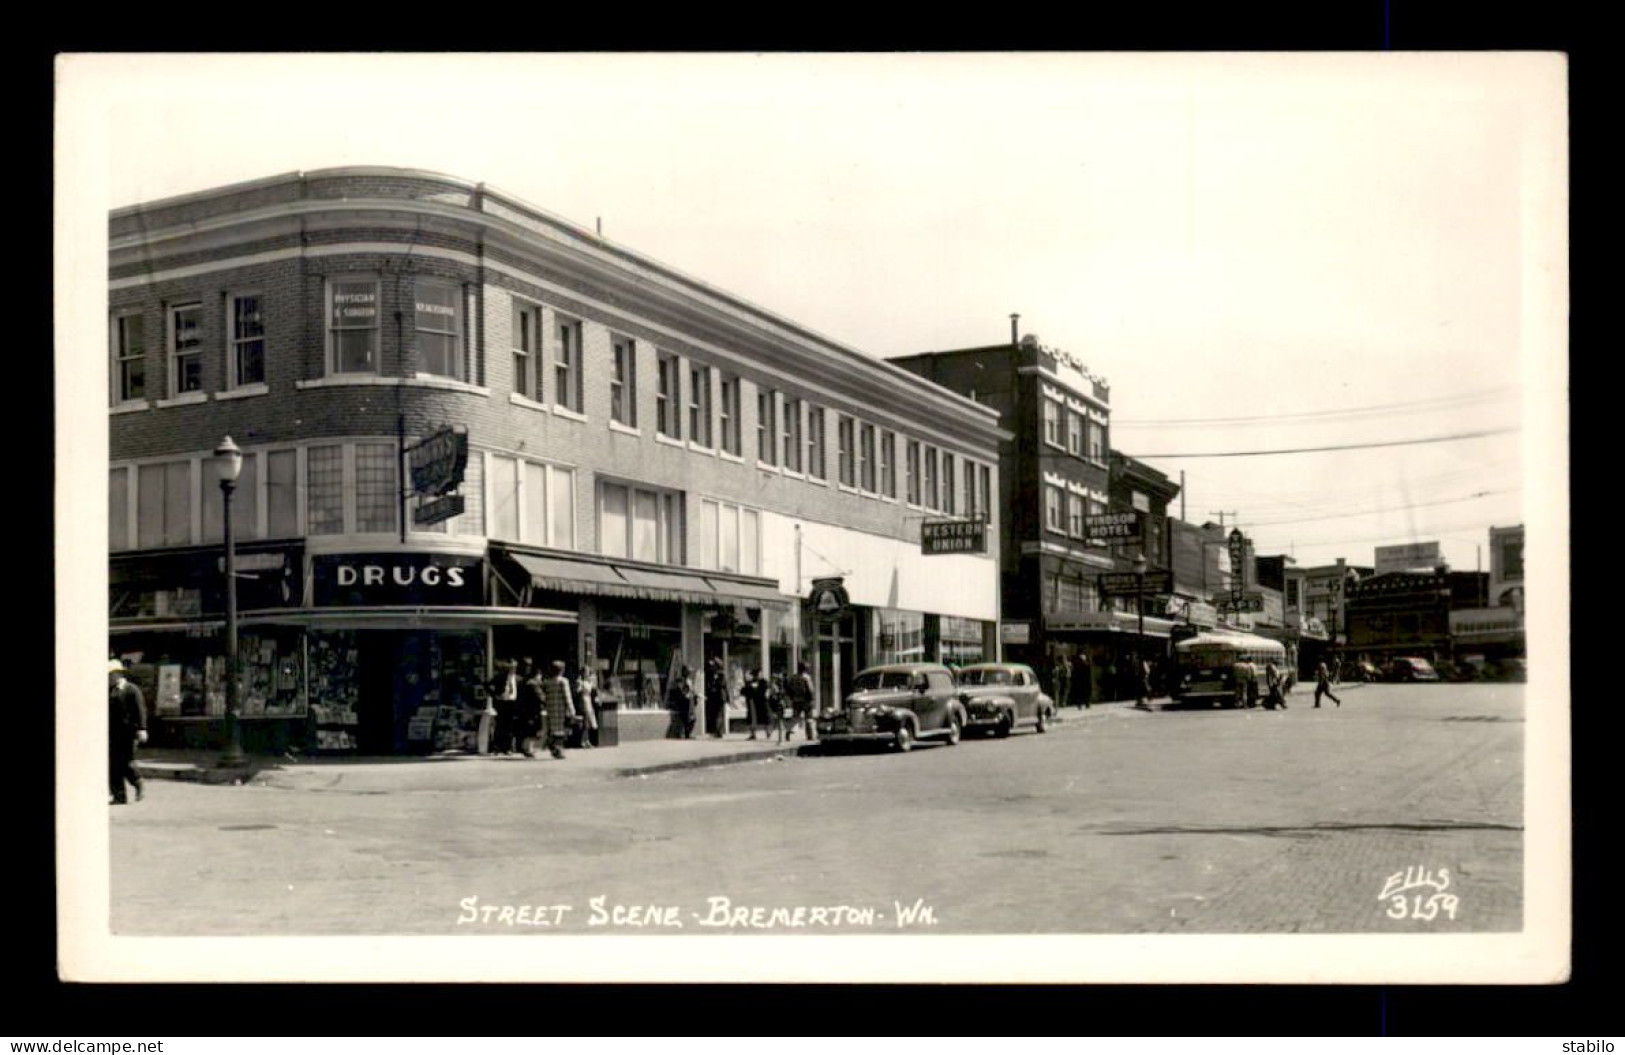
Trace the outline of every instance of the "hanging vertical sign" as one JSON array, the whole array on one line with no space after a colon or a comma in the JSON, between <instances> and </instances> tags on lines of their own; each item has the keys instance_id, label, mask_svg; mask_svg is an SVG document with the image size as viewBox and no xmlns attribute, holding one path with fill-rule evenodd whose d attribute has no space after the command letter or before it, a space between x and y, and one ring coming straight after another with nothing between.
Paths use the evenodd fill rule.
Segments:
<instances>
[{"instance_id":1,"label":"hanging vertical sign","mask_svg":"<svg viewBox=\"0 0 1625 1055\"><path fill-rule=\"evenodd\" d=\"M1232 601L1241 602L1245 590L1246 536L1237 528L1231 531L1228 537L1228 549L1232 572Z\"/></svg>"}]
</instances>

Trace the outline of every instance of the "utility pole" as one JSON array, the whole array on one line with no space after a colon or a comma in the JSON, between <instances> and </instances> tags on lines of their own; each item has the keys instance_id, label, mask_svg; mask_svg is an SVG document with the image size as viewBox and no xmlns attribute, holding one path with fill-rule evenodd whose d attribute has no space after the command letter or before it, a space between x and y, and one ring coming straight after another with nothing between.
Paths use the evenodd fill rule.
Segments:
<instances>
[{"instance_id":1,"label":"utility pole","mask_svg":"<svg viewBox=\"0 0 1625 1055\"><path fill-rule=\"evenodd\" d=\"M1210 511L1210 515L1219 517L1219 526L1222 528L1226 526L1225 519L1227 515L1232 518L1238 518L1240 514L1236 511L1217 511L1219 512Z\"/></svg>"},{"instance_id":2,"label":"utility pole","mask_svg":"<svg viewBox=\"0 0 1625 1055\"><path fill-rule=\"evenodd\" d=\"M1186 489L1185 470L1180 470L1180 521L1186 522Z\"/></svg>"}]
</instances>

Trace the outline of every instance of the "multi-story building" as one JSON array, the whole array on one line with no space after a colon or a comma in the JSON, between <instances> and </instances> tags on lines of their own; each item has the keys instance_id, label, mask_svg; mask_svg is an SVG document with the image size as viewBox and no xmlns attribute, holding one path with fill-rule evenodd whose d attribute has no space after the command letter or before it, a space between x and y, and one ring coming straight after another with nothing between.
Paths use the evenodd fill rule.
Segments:
<instances>
[{"instance_id":1,"label":"multi-story building","mask_svg":"<svg viewBox=\"0 0 1625 1055\"><path fill-rule=\"evenodd\" d=\"M998 508L1005 512L1005 528L1000 537L1000 565L1003 588L1002 635L1008 657L1045 668L1070 627L1099 608L1097 576L1115 567L1109 548L1084 533L1084 516L1106 512L1109 500L1109 385L1070 355L1044 346L1030 336L1017 341L1013 330L1011 343L892 358L891 363L997 411L1009 437L1000 445Z\"/></svg>"},{"instance_id":2,"label":"multi-story building","mask_svg":"<svg viewBox=\"0 0 1625 1055\"><path fill-rule=\"evenodd\" d=\"M997 556L972 552L922 553L919 520L934 514L972 514L1001 530L998 413L478 183L405 169L349 168L290 174L116 210L110 218L111 648L149 678L160 736L210 743L223 712L222 492L211 475L211 453L227 434L246 452L231 504L240 580L242 717L249 748L317 747L389 754L463 743L493 660L526 657L595 669L619 738L665 736L673 680L718 659L732 676L810 664L825 705L836 701L861 665L906 657L969 661L996 653ZM452 494L423 493L409 449L428 436L462 481Z\"/></svg>"},{"instance_id":3,"label":"multi-story building","mask_svg":"<svg viewBox=\"0 0 1625 1055\"><path fill-rule=\"evenodd\" d=\"M1397 656L1419 656L1435 662L1452 657L1454 650L1452 628L1456 611L1473 608L1486 591L1488 577L1482 572L1455 572L1442 565L1430 572L1404 571L1387 572L1352 582L1346 587L1344 603L1347 623L1346 652L1379 663Z\"/></svg>"},{"instance_id":4,"label":"multi-story building","mask_svg":"<svg viewBox=\"0 0 1625 1055\"><path fill-rule=\"evenodd\" d=\"M1454 609L1450 615L1451 629L1456 659L1475 657L1490 662L1523 658L1527 651L1524 617L1523 553L1524 527L1489 528L1490 570L1483 578L1484 593L1474 599L1471 605Z\"/></svg>"}]
</instances>

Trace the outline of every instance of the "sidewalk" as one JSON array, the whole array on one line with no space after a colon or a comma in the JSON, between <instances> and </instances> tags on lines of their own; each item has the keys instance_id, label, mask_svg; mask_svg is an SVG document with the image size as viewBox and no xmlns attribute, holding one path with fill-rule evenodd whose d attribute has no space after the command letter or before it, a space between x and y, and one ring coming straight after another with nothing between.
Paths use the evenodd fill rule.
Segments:
<instances>
[{"instance_id":1,"label":"sidewalk","mask_svg":"<svg viewBox=\"0 0 1625 1055\"><path fill-rule=\"evenodd\" d=\"M724 739L702 738L635 741L612 747L569 750L565 759L452 753L379 757L337 756L250 756L243 766L220 766L218 752L154 748L141 750L136 765L145 778L223 785L248 785L357 794L380 794L395 791L471 790L541 784L545 785L640 777L671 771L794 758L808 745L801 737L783 743L770 739L751 740L737 732ZM1068 707L1054 719L1061 726L1134 705L1129 702L1098 704L1087 712Z\"/></svg>"}]
</instances>

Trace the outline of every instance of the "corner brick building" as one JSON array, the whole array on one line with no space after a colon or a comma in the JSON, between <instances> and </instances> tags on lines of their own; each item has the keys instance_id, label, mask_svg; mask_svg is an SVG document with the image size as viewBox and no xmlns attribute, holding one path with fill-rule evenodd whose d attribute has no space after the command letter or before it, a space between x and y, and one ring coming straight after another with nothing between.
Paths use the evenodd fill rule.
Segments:
<instances>
[{"instance_id":1,"label":"corner brick building","mask_svg":"<svg viewBox=\"0 0 1625 1055\"><path fill-rule=\"evenodd\" d=\"M495 661L519 656L597 670L609 739L668 736L667 691L682 671L718 659L729 673L731 709L744 672L811 666L823 705L834 704L861 666L897 659L972 660L995 655L999 598L996 554L921 552L921 521L950 516L999 524L998 413L621 247L486 185L405 169L348 168L284 175L116 210L110 217L109 324L111 646L147 685L158 743L216 743L224 711L222 505L210 453L228 434L246 454L232 503L241 626L239 698L248 748L401 753L467 745ZM412 492L406 450L449 426L467 447L458 516L422 523L433 497ZM926 457L964 487L930 495L912 479ZM810 608L814 580L837 580L849 604Z\"/></svg>"}]
</instances>

